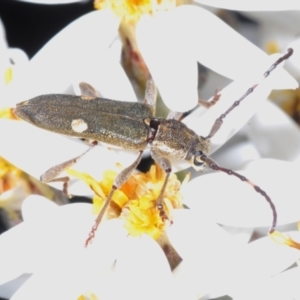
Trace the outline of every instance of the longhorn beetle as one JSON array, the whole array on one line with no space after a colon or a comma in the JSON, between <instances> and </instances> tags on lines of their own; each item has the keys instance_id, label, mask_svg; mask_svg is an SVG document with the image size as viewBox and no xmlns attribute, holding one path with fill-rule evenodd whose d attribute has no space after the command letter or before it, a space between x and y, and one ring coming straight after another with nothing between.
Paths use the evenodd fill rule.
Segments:
<instances>
[{"instance_id":1,"label":"longhorn beetle","mask_svg":"<svg viewBox=\"0 0 300 300\"><path fill-rule=\"evenodd\" d=\"M17 116L34 125L50 131L66 135L92 140L91 146L81 155L51 168L39 178L42 182L59 181L64 181L64 191L67 195L68 177L57 178L61 172L73 165L99 142L103 142L126 149L136 150L139 154L132 164L119 173L114 182L111 190L102 209L97 218L86 243L87 244L91 241L112 198L115 191L123 185L140 162L144 149L149 145L152 158L164 170L166 174L162 188L156 202L156 207L162 219L167 218L164 208L163 196L171 171L170 157L189 161L196 170L203 171L206 167L232 175L249 184L260 194L264 197L271 207L273 214L273 222L269 232L271 233L275 230L277 219L277 214L275 206L267 193L248 179L236 172L220 166L207 155L210 148L210 139L215 135L222 125L224 118L248 96L257 87L258 83L249 88L241 98L237 100L222 114L215 121L209 133L206 137L199 136L180 121L184 115L180 113L170 112L167 120L154 117L157 92L154 83L150 78L147 84L144 103L138 103L118 101L100 98L96 91L89 85L85 83L80 84L82 96L55 94L42 95L18 104L14 111ZM293 53L293 49L288 49L286 54L281 57L264 73L263 78L267 77L279 64L290 57ZM219 99L217 93L211 102L211 106Z\"/></svg>"}]
</instances>

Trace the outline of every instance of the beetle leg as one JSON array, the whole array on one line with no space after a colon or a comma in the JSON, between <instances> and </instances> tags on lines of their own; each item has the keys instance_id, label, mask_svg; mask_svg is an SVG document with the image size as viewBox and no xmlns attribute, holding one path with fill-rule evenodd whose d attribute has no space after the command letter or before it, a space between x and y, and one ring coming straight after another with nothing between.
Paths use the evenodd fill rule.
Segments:
<instances>
[{"instance_id":1,"label":"beetle leg","mask_svg":"<svg viewBox=\"0 0 300 300\"><path fill-rule=\"evenodd\" d=\"M195 107L188 111L181 113L170 112L167 118L168 119L175 119L179 121L181 121L186 117L188 116L198 108L198 107L203 106L208 109L213 106L219 101L221 96L220 91L221 90L217 89L216 90L213 97L210 101L206 101L202 99L200 99L199 98L198 103Z\"/></svg>"},{"instance_id":2,"label":"beetle leg","mask_svg":"<svg viewBox=\"0 0 300 300\"><path fill-rule=\"evenodd\" d=\"M182 119L182 115L185 113L173 111L169 111L169 112L166 119L169 119L180 120Z\"/></svg>"},{"instance_id":3,"label":"beetle leg","mask_svg":"<svg viewBox=\"0 0 300 300\"><path fill-rule=\"evenodd\" d=\"M168 217L164 209L164 202L163 198L166 187L172 170L170 160L165 157L164 157L157 155L152 149L151 154L152 157L158 165L165 171L166 175L164 182L159 195L156 201L156 206L163 221L164 220L168 220Z\"/></svg>"},{"instance_id":4,"label":"beetle leg","mask_svg":"<svg viewBox=\"0 0 300 300\"><path fill-rule=\"evenodd\" d=\"M79 86L81 93L81 98L84 100L91 100L100 97L100 94L89 84L85 82L81 82L80 81Z\"/></svg>"},{"instance_id":5,"label":"beetle leg","mask_svg":"<svg viewBox=\"0 0 300 300\"><path fill-rule=\"evenodd\" d=\"M198 103L197 107L200 106L204 106L205 108L209 108L213 106L219 101L221 96L220 91L220 89L216 89L213 97L210 101L206 101L201 99L198 100Z\"/></svg>"},{"instance_id":6,"label":"beetle leg","mask_svg":"<svg viewBox=\"0 0 300 300\"><path fill-rule=\"evenodd\" d=\"M57 176L65 170L71 167L76 163L86 154L98 144L99 143L95 140L92 144L85 152L78 156L67 161L57 165L53 167L48 170L40 177L40 181L44 183L51 182L63 182L63 192L68 198L72 198L68 191L68 187L70 178L68 176L64 177L57 178Z\"/></svg>"},{"instance_id":7,"label":"beetle leg","mask_svg":"<svg viewBox=\"0 0 300 300\"><path fill-rule=\"evenodd\" d=\"M146 104L151 107L153 115L155 115L156 104L157 94L157 89L153 80L150 78L147 82L146 87L144 100L144 104Z\"/></svg>"},{"instance_id":8,"label":"beetle leg","mask_svg":"<svg viewBox=\"0 0 300 300\"><path fill-rule=\"evenodd\" d=\"M89 236L85 243L85 246L89 246L88 245L92 240L95 236L95 233L111 201L115 191L121 187L128 179L132 173L137 167L140 162L142 157L143 151L139 151L139 154L136 160L129 166L120 172L116 178L113 184L110 192L102 208L95 221L95 223L91 230L89 234Z\"/></svg>"}]
</instances>

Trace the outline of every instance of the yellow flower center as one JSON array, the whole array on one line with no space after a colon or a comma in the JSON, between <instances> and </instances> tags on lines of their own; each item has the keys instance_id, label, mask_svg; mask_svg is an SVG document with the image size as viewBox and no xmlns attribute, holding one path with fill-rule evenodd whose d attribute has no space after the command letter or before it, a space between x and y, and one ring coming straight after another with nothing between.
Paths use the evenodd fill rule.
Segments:
<instances>
[{"instance_id":1,"label":"yellow flower center","mask_svg":"<svg viewBox=\"0 0 300 300\"><path fill-rule=\"evenodd\" d=\"M117 15L122 18L126 20L133 20L137 21L141 15L145 14L149 14L153 15L155 13L159 11L165 11L169 10L173 8L179 3L176 2L181 2L183 1L169 0L95 0L94 5L95 9L103 9L105 8L110 9Z\"/></svg>"},{"instance_id":2,"label":"yellow flower center","mask_svg":"<svg viewBox=\"0 0 300 300\"><path fill-rule=\"evenodd\" d=\"M132 236L137 236L145 233L151 236L155 239L159 238L166 226L165 222L160 215L160 213L156 206L156 201L160 193L164 181L165 175L163 171L158 167L153 165L148 173L134 172L123 186L114 193L110 206L106 214L107 218L119 217L124 219L124 226ZM96 215L101 211L115 179L118 173L111 170L104 172L103 179L99 182L87 174L81 173L74 170L67 170L69 174L83 180L95 193L93 200L93 211ZM182 197L179 191L180 187L180 183L175 174L171 174L163 197L164 203L164 210L171 221L172 209L182 207L181 201Z\"/></svg>"}]
</instances>

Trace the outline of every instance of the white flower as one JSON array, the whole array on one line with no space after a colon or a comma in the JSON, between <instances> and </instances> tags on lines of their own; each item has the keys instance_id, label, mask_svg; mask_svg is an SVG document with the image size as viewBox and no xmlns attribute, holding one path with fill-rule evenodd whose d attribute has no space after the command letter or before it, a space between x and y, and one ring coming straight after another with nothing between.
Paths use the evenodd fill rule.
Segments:
<instances>
[{"instance_id":1,"label":"white flower","mask_svg":"<svg viewBox=\"0 0 300 300\"><path fill-rule=\"evenodd\" d=\"M184 201L192 209L174 211L174 225L167 229L170 240L184 260L172 274L161 250L149 237L129 238L118 220L103 222L91 247L83 248L84 241L93 221L89 205L69 205L58 208L42 208L37 214L26 218L26 207L23 224L0 237L0 245L7 257L12 258L17 248L24 247L24 256L18 257L19 264L11 264L10 259L6 260L6 267L11 273L0 272L4 282L26 271L34 274L12 299L72 298L81 293L94 291L100 297L113 299L119 297L138 299L166 299L187 298L196 299L200 296L230 294L240 296L236 276L245 278L251 266L239 269L235 261L237 254L243 258L242 247L215 223L244 227L269 226L271 222L271 212L263 197L258 194L249 185L220 173L201 176L187 185ZM139 47L163 98L168 107L173 110L182 111L192 108L197 103L196 84L196 61L234 80L232 84L222 91L221 101L209 110L200 109L195 115L185 119L188 126L199 134L206 135L216 118L258 80L276 58L270 58L202 7L181 6L168 13L159 13L153 18L145 15L138 25L137 35ZM105 10L88 14L71 24L51 41L31 61L27 71L11 87L6 99L13 104L40 94L70 92L73 82L87 81L96 87L106 98L136 101L132 88L118 62L110 55L110 46L116 35L119 21ZM27 124L0 120L0 127L4 140L10 143L0 143L0 153L20 167L37 177L50 167L84 152L86 146L76 141L42 131ZM254 173L250 167L243 173L269 193L275 192L274 200L278 207L279 223L293 222L298 218L293 166L272 162L266 167L262 161ZM294 88L298 85L285 71L281 70L263 82L260 87L226 118L223 126L213 140L212 152L218 148L244 125L260 106L273 87L282 88ZM131 162L135 154L98 147L81 161L84 171L99 177L104 169L112 168L117 160L125 166ZM276 174L276 190L283 195L280 182L287 180L286 190L295 192L289 199L290 209L282 204L283 197L277 197L273 179ZM289 261L277 268L275 272L267 273L265 280L288 267ZM248 278L252 279L262 271L269 270L267 266L251 271ZM32 242L24 244L19 234L25 235ZM285 171L283 179L277 170ZM116 258L117 262L112 271L111 266ZM96 171L95 165L99 160L99 166ZM290 261L297 261L294 255ZM41 221L41 215L47 219ZM73 279L66 282L65 278Z\"/></svg>"},{"instance_id":2,"label":"white flower","mask_svg":"<svg viewBox=\"0 0 300 300\"><path fill-rule=\"evenodd\" d=\"M4 91L7 87L7 86L15 76L18 76L20 69L24 68L28 62L28 58L26 54L23 50L16 48L9 48L6 40L5 29L0 18L0 54L1 52L0 59L0 93L1 99L0 106L2 107L2 103L4 96Z\"/></svg>"},{"instance_id":3,"label":"white flower","mask_svg":"<svg viewBox=\"0 0 300 300\"><path fill-rule=\"evenodd\" d=\"M226 264L230 258L233 250L231 238L225 231L205 217L199 219L189 210L179 210L174 212L174 226L170 227L168 234L171 241L184 259L179 268L172 274L164 254L156 242L146 235L134 238L129 236L122 226L119 218L102 223L92 244L85 248L84 242L94 221L91 212L91 206L87 204L73 204L57 207L53 203L38 196L30 196L24 201L23 212L24 222L0 236L1 254L5 259L0 272L0 283L5 282L25 272L33 274L11 299L51 299L55 297L59 299L74 299L83 293L95 293L99 299L116 299L121 296L132 299L181 299L186 296L196 298L205 294L212 288L216 279L214 271L222 271L221 265ZM198 271L194 281L186 282L187 278L191 278L195 275L194 271ZM184 280L189 286L182 285ZM190 235L185 235L187 229ZM185 243L181 243L184 236Z\"/></svg>"},{"instance_id":4,"label":"white flower","mask_svg":"<svg viewBox=\"0 0 300 300\"><path fill-rule=\"evenodd\" d=\"M24 222L4 234L0 238L1 254L6 258L0 272L1 283L5 282L24 273L33 273L32 277L19 289L12 299L50 299L54 297L65 299L74 299L84 293L92 293L103 299L115 299L121 295L135 299L154 299L196 299L200 296L206 295L212 297L227 294L236 297L245 297L244 289L248 289L250 284L255 286L254 290L259 296L272 292L272 289L259 290L260 282L267 282L296 262L300 254L299 250L279 245L266 238L247 244L236 241L215 223L230 224L253 227L269 225L271 212L261 197L256 202L254 190L243 194L243 183L233 185L237 192L231 193L231 197L237 200L234 204L223 198L229 181L222 182L215 178L210 181L209 186L217 185L217 189L205 191L207 185L201 181L201 194L198 188L194 190L195 183L199 187L199 180L219 174L212 174L194 180L187 185L184 200L191 210L180 209L173 212L173 225L167 228L167 234L172 244L183 259L179 266L172 272L163 253L154 240L145 235L138 237L129 237L127 232L123 227L121 218L102 222L91 245L84 249L84 242L94 221L90 204L72 204L59 207L49 201L37 196L31 196L24 202L23 211ZM286 207L279 205L278 198L273 199L278 207L279 216L287 217L294 211L299 211L295 205L296 201L290 201ZM293 178L289 164L280 163L275 167L280 173L289 174ZM258 174L262 173L269 169L260 163ZM249 176L252 172L251 167L242 174ZM297 187L291 181L288 190ZM242 206L251 207L246 211L242 211ZM215 190L219 191L220 196L216 199ZM254 201L257 209L251 210ZM149 282L153 283L153 288L149 289ZM242 204L237 208L237 201Z\"/></svg>"},{"instance_id":5,"label":"white flower","mask_svg":"<svg viewBox=\"0 0 300 300\"><path fill-rule=\"evenodd\" d=\"M295 266L295 262L299 260L300 251L296 249L274 243L268 236L257 240L245 246L236 258L235 262L231 269L233 275L231 279L232 281L232 288L229 294L235 299L289 299L298 299L299 295L299 287L297 283L299 279L299 268ZM300 240L300 232L288 232L295 240Z\"/></svg>"}]
</instances>

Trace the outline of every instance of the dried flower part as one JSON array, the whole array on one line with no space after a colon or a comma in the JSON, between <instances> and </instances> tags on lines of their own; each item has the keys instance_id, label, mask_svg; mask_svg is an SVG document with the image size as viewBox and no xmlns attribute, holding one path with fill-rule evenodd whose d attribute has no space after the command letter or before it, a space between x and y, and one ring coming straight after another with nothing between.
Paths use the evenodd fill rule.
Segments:
<instances>
[{"instance_id":1,"label":"dried flower part","mask_svg":"<svg viewBox=\"0 0 300 300\"><path fill-rule=\"evenodd\" d=\"M137 45L135 31L137 23L141 16L145 14L153 15L160 11L168 11L179 5L191 2L187 0L158 0L154 1L146 0L140 0L136 1L124 0L113 1L105 0L95 0L94 5L96 9L111 9L117 16L121 18L121 23L119 29L119 31L123 46L122 53L122 64L127 75L130 78L137 83L136 90L137 93L142 96L144 92L146 83L150 75L149 71L141 55Z\"/></svg>"},{"instance_id":2,"label":"dried flower part","mask_svg":"<svg viewBox=\"0 0 300 300\"><path fill-rule=\"evenodd\" d=\"M153 165L147 173L142 173L137 171L133 173L124 185L114 193L111 204L106 214L106 218L113 218L120 217L124 219L124 226L132 236L137 236L145 233L151 236L155 239L158 239L164 231L166 224L162 219L156 207L156 202L163 184L165 176L164 172L158 167ZM93 212L96 214L100 212L112 187L114 181L118 173L111 170L105 172L101 181L99 183L89 175L72 170L67 170L69 174L82 180L94 191L95 195L93 198ZM182 197L179 191L181 185L175 174L171 174L164 196L165 210L169 218L172 219L172 209L182 207Z\"/></svg>"},{"instance_id":3,"label":"dried flower part","mask_svg":"<svg viewBox=\"0 0 300 300\"><path fill-rule=\"evenodd\" d=\"M282 234L281 232L275 231L269 236L273 239L272 240L279 244L283 245L287 245L287 246L295 248L300 250L300 243L297 242L293 240L290 236Z\"/></svg>"},{"instance_id":4,"label":"dried flower part","mask_svg":"<svg viewBox=\"0 0 300 300\"><path fill-rule=\"evenodd\" d=\"M150 73L142 56L139 50L137 45L135 31L136 23L122 21L119 28L119 32L123 47L122 50L121 62L124 69L126 73L131 80L135 81L140 89L141 90L136 91L142 96L144 92L147 81L150 76Z\"/></svg>"}]
</instances>

